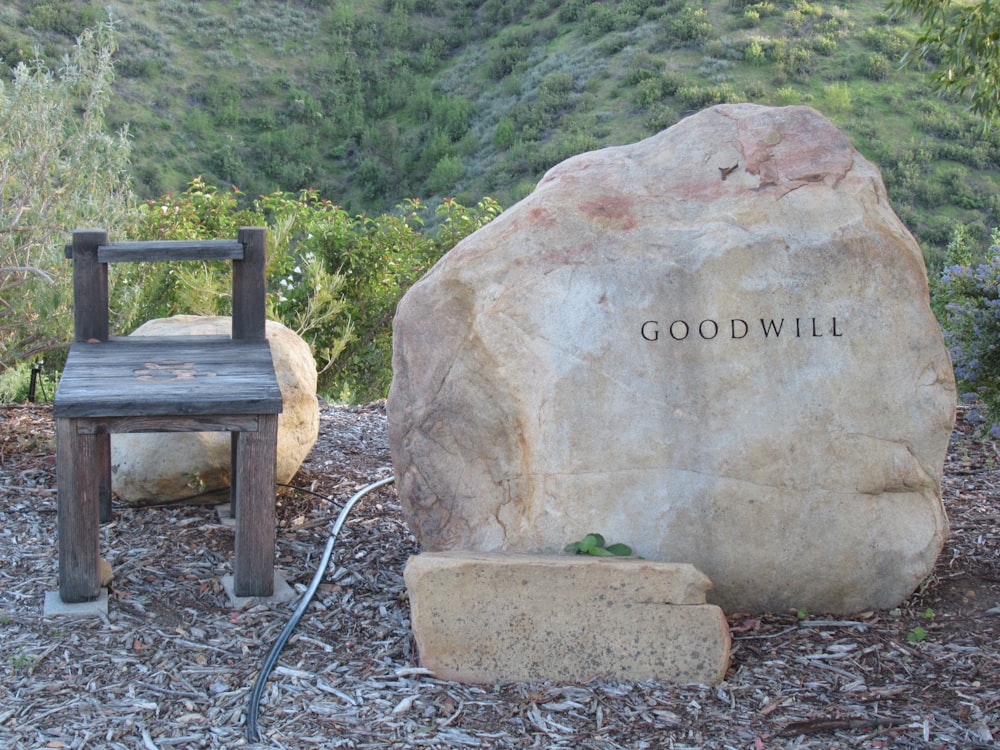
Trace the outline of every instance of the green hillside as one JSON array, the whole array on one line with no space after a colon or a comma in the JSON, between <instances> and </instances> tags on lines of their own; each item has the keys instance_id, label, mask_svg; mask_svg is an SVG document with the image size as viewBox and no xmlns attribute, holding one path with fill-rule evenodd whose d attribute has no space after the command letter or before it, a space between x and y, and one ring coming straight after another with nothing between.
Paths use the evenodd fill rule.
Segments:
<instances>
[{"instance_id":1,"label":"green hillside","mask_svg":"<svg viewBox=\"0 0 1000 750\"><path fill-rule=\"evenodd\" d=\"M448 195L470 203L488 194L507 206L527 193L545 170L573 153L643 138L708 105L729 101L812 105L829 117L882 169L896 210L919 238L934 267L955 223L971 225L974 239L983 240L1000 220L1000 132L985 133L961 103L929 93L929 79L919 70L899 70L898 61L915 36L914 28L891 20L880 0L850 0L830 5L798 0L631 0L624 2L528 0L230 0L114 0L109 4L63 0L15 0L0 10L0 57L9 67L37 47L53 60L76 32L110 10L119 23L118 97L110 109L113 123L130 125L137 192L145 198L180 189L197 174L220 185L235 184L248 195L310 187L354 212L386 210L408 196L430 201Z\"/></svg>"}]
</instances>

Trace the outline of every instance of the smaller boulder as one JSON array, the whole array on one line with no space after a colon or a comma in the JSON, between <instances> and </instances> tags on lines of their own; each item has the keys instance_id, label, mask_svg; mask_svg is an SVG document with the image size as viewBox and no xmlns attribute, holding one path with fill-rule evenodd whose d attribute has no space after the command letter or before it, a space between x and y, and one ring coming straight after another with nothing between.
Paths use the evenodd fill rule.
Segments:
<instances>
[{"instance_id":1,"label":"smaller boulder","mask_svg":"<svg viewBox=\"0 0 1000 750\"><path fill-rule=\"evenodd\" d=\"M116 434L112 436L112 485L114 493L125 502L135 504L178 499L202 492L225 488L230 482L230 434L225 432L198 433L144 433ZM277 455L277 482L290 482L318 438L319 414L316 365L309 346L302 338L280 323L267 320L266 332L283 401L283 410L279 418ZM132 336L207 335L231 335L231 318L181 315L168 318L151 320L138 328Z\"/></svg>"}]
</instances>

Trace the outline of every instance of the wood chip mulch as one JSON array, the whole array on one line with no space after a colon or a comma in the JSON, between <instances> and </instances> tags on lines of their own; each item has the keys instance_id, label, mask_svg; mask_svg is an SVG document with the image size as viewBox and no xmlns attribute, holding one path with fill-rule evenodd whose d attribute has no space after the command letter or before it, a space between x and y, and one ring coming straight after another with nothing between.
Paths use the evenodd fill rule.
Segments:
<instances>
[{"instance_id":1,"label":"wood chip mulch","mask_svg":"<svg viewBox=\"0 0 1000 750\"><path fill-rule=\"evenodd\" d=\"M261 743L246 740L247 699L263 659L296 603L233 610L219 582L230 571L234 529L221 523L210 502L159 508L116 507L116 519L102 527L102 555L112 563L115 575L107 619L44 618L43 594L56 589L54 445L51 411L45 406L0 406L0 748L588 748L595 750L681 748L760 750L768 748L996 748L1000 743L1000 531L997 520L1000 457L994 444L976 437L975 410L962 407L947 460L943 491L953 529L934 573L901 608L835 617L817 613L732 613L733 659L727 678L718 686L609 682L516 684L476 687L439 680L416 665L402 575L404 562L418 547L403 522L391 484L361 500L343 529L323 583L267 682L260 708ZM320 440L291 487L279 490L278 568L300 593L309 585L340 506L359 489L392 473L385 434L384 403L360 407L323 406Z\"/></svg>"}]
</instances>

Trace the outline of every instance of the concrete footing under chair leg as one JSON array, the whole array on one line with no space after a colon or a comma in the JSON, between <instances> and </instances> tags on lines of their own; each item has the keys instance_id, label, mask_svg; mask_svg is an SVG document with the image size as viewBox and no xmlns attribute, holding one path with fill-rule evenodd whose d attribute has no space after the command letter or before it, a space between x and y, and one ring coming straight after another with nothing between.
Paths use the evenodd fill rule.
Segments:
<instances>
[{"instance_id":1,"label":"concrete footing under chair leg","mask_svg":"<svg viewBox=\"0 0 1000 750\"><path fill-rule=\"evenodd\" d=\"M236 518L232 514L232 510L231 503L220 504L214 507L220 524L228 527L235 528L236 524Z\"/></svg>"},{"instance_id":2,"label":"concrete footing under chair leg","mask_svg":"<svg viewBox=\"0 0 1000 750\"><path fill-rule=\"evenodd\" d=\"M691 565L633 559L564 555L523 555L452 552L420 554L409 558L404 573L411 609L411 622L422 665L439 678L476 683L512 681L582 681L594 678L715 684L723 679L728 668L731 639L725 615L719 607L705 603L711 580Z\"/></svg>"},{"instance_id":3,"label":"concrete footing under chair leg","mask_svg":"<svg viewBox=\"0 0 1000 750\"><path fill-rule=\"evenodd\" d=\"M229 598L231 605L237 609L242 609L257 603L283 603L293 601L298 595L276 571L274 577L273 595L269 596L257 596L239 597L234 594L234 575L226 575L222 577L221 582Z\"/></svg>"},{"instance_id":4,"label":"concrete footing under chair leg","mask_svg":"<svg viewBox=\"0 0 1000 750\"><path fill-rule=\"evenodd\" d=\"M67 603L62 601L58 591L49 591L45 593L43 609L43 617L95 617L108 616L108 588L102 588L97 598L93 600L75 603Z\"/></svg>"}]
</instances>

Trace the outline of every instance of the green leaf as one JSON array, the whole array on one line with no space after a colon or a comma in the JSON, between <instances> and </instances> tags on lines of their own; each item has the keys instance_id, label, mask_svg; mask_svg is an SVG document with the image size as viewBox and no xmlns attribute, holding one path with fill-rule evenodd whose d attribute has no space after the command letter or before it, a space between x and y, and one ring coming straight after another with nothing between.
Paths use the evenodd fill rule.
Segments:
<instances>
[{"instance_id":1,"label":"green leaf","mask_svg":"<svg viewBox=\"0 0 1000 750\"><path fill-rule=\"evenodd\" d=\"M628 545L621 543L617 543L607 547L607 551L611 554L617 556L632 556L632 549Z\"/></svg>"},{"instance_id":2,"label":"green leaf","mask_svg":"<svg viewBox=\"0 0 1000 750\"><path fill-rule=\"evenodd\" d=\"M576 554L581 554L580 542L574 542L564 547L563 552L567 553Z\"/></svg>"},{"instance_id":3,"label":"green leaf","mask_svg":"<svg viewBox=\"0 0 1000 750\"><path fill-rule=\"evenodd\" d=\"M599 546L591 548L588 552L589 554L595 556L613 556L613 553L609 551L606 548Z\"/></svg>"},{"instance_id":4,"label":"green leaf","mask_svg":"<svg viewBox=\"0 0 1000 750\"><path fill-rule=\"evenodd\" d=\"M599 544L599 535L591 534L587 534L579 543L579 550L585 554L595 547L603 545L603 539Z\"/></svg>"}]
</instances>

